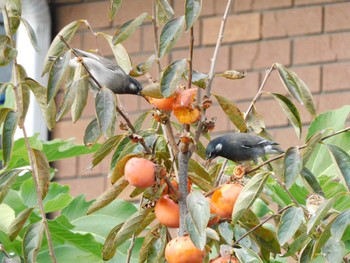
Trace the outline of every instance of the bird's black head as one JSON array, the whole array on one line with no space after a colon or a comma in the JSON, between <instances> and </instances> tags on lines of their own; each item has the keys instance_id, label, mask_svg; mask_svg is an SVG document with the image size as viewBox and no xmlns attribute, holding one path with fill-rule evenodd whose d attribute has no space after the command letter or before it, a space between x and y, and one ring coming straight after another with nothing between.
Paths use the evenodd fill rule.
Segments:
<instances>
[{"instance_id":1,"label":"bird's black head","mask_svg":"<svg viewBox=\"0 0 350 263\"><path fill-rule=\"evenodd\" d=\"M222 150L223 145L220 141L216 140L212 140L208 145L206 149L206 160L211 160L218 156L220 156L220 154Z\"/></svg>"},{"instance_id":2,"label":"bird's black head","mask_svg":"<svg viewBox=\"0 0 350 263\"><path fill-rule=\"evenodd\" d=\"M139 82L135 79L131 77L130 78L129 88L130 94L141 95L142 87L141 83Z\"/></svg>"}]
</instances>

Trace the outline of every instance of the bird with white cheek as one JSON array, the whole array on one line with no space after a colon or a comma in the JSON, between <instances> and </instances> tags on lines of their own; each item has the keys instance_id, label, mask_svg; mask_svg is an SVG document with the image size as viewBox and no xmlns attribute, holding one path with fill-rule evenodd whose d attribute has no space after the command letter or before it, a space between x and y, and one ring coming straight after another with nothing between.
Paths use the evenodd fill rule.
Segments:
<instances>
[{"instance_id":1,"label":"bird with white cheek","mask_svg":"<svg viewBox=\"0 0 350 263\"><path fill-rule=\"evenodd\" d=\"M111 60L108 59L95 54L77 49L73 49L80 58L74 58L70 60L70 66L74 68L77 67L79 59L81 59L87 67L90 72L93 76L99 83L99 84L108 88L115 94L128 94L141 95L142 85L134 78L125 73L123 69L118 65Z\"/></svg>"},{"instance_id":2,"label":"bird with white cheek","mask_svg":"<svg viewBox=\"0 0 350 263\"><path fill-rule=\"evenodd\" d=\"M277 154L285 152L280 148L276 142L268 140L262 137L256 135L244 133L232 133L230 134L223 135L211 140L206 149L206 157L208 164L216 157L220 156L235 162L252 161L256 163L258 158L266 154Z\"/></svg>"}]
</instances>

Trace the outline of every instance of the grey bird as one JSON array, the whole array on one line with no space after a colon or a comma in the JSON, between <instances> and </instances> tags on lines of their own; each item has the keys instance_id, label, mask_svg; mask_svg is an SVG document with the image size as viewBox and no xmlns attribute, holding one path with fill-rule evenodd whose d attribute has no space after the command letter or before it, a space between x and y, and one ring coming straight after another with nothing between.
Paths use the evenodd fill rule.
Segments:
<instances>
[{"instance_id":1,"label":"grey bird","mask_svg":"<svg viewBox=\"0 0 350 263\"><path fill-rule=\"evenodd\" d=\"M280 148L276 142L268 140L262 137L256 135L244 133L232 133L230 134L223 135L211 140L206 149L206 158L209 162L216 157L220 156L235 162L252 161L256 163L258 158L266 154L277 154L285 152Z\"/></svg>"},{"instance_id":2,"label":"grey bird","mask_svg":"<svg viewBox=\"0 0 350 263\"><path fill-rule=\"evenodd\" d=\"M134 78L125 73L123 69L113 61L95 54L77 49L74 48L74 50L78 56L82 58L82 60L89 70L93 76L101 85L106 87L110 89L113 93L118 94L128 94L141 95L142 85ZM78 62L79 58L75 58L70 61L70 67L76 67Z\"/></svg>"}]
</instances>

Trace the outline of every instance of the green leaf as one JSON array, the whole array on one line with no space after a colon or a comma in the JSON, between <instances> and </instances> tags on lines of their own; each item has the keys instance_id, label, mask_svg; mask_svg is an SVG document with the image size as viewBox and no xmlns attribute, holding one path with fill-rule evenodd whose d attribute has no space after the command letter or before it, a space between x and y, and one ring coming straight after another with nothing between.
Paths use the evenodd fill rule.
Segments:
<instances>
[{"instance_id":1,"label":"green leaf","mask_svg":"<svg viewBox=\"0 0 350 263\"><path fill-rule=\"evenodd\" d=\"M310 262L312 258L312 253L315 242L313 239L310 239L308 243L302 245L304 246L301 251L300 254L299 262Z\"/></svg>"},{"instance_id":2,"label":"green leaf","mask_svg":"<svg viewBox=\"0 0 350 263\"><path fill-rule=\"evenodd\" d=\"M243 114L238 108L235 104L228 99L222 96L215 94L213 94L219 103L221 107L225 113L229 118L234 125L242 132L246 132L247 131L247 127L244 118Z\"/></svg>"},{"instance_id":3,"label":"green leaf","mask_svg":"<svg viewBox=\"0 0 350 263\"><path fill-rule=\"evenodd\" d=\"M234 235L234 229L233 225L228 222L223 222L219 224L218 229L221 236L227 244L232 244L232 242Z\"/></svg>"},{"instance_id":4,"label":"green leaf","mask_svg":"<svg viewBox=\"0 0 350 263\"><path fill-rule=\"evenodd\" d=\"M34 170L36 175L39 182L41 194L41 198L44 199L47 193L49 188L50 178L50 167L48 161L46 157L42 152L38 150L32 149L33 153L34 161Z\"/></svg>"},{"instance_id":5,"label":"green leaf","mask_svg":"<svg viewBox=\"0 0 350 263\"><path fill-rule=\"evenodd\" d=\"M205 179L198 175L194 173L190 172L189 171L188 175L192 183L193 183L201 189L206 192L213 190L214 187Z\"/></svg>"},{"instance_id":6,"label":"green leaf","mask_svg":"<svg viewBox=\"0 0 350 263\"><path fill-rule=\"evenodd\" d=\"M88 215L106 206L116 199L121 192L129 185L127 181L123 180L115 184L109 189L99 196L89 208L86 213Z\"/></svg>"},{"instance_id":7,"label":"green leaf","mask_svg":"<svg viewBox=\"0 0 350 263\"><path fill-rule=\"evenodd\" d=\"M151 229L151 230L146 233L145 237L139 252L139 261L140 263L145 262L160 262L160 259L163 255L166 243L166 233L167 231L165 227L158 224Z\"/></svg>"},{"instance_id":8,"label":"green leaf","mask_svg":"<svg viewBox=\"0 0 350 263\"><path fill-rule=\"evenodd\" d=\"M42 221L40 221L31 225L30 225L25 234L23 238L23 250L24 262L27 263L34 263L36 262L36 258L41 246L42 241L44 232L44 225Z\"/></svg>"},{"instance_id":9,"label":"green leaf","mask_svg":"<svg viewBox=\"0 0 350 263\"><path fill-rule=\"evenodd\" d=\"M316 133L309 138L306 143L306 147L301 150L303 162L303 165L307 164L308 161L312 155L318 145L321 141L324 134L326 130L323 130Z\"/></svg>"},{"instance_id":10,"label":"green leaf","mask_svg":"<svg viewBox=\"0 0 350 263\"><path fill-rule=\"evenodd\" d=\"M289 92L298 102L302 103L301 94L297 83L290 71L286 69L283 65L276 63L275 65L278 71L280 79L281 79L285 87Z\"/></svg>"},{"instance_id":11,"label":"green leaf","mask_svg":"<svg viewBox=\"0 0 350 263\"><path fill-rule=\"evenodd\" d=\"M23 122L25 120L26 114L27 114L30 102L30 92L29 88L25 85L19 84L17 88L18 102L18 109L20 116L20 118Z\"/></svg>"},{"instance_id":12,"label":"green leaf","mask_svg":"<svg viewBox=\"0 0 350 263\"><path fill-rule=\"evenodd\" d=\"M93 167L100 163L111 151L117 148L120 143L125 137L125 135L116 135L106 140L97 150L94 154L93 156L92 165Z\"/></svg>"},{"instance_id":13,"label":"green leaf","mask_svg":"<svg viewBox=\"0 0 350 263\"><path fill-rule=\"evenodd\" d=\"M115 16L117 13L121 5L122 1L123 0L110 0L110 3L108 11L108 18L111 22L115 17Z\"/></svg>"},{"instance_id":14,"label":"green leaf","mask_svg":"<svg viewBox=\"0 0 350 263\"><path fill-rule=\"evenodd\" d=\"M315 215L312 216L308 222L307 227L307 233L309 234L311 230L313 230L321 221L327 214L329 211L333 206L339 199L341 197L346 195L346 193L338 193L338 194L331 198L332 199L327 200L319 206L319 207Z\"/></svg>"},{"instance_id":15,"label":"green leaf","mask_svg":"<svg viewBox=\"0 0 350 263\"><path fill-rule=\"evenodd\" d=\"M75 34L75 33L82 23L88 25L88 22L85 20L78 20L72 22L64 27L57 35L52 42L46 56L44 63L44 68L42 74L43 75L45 75L51 68L53 63L52 58L60 57L63 52L67 49L67 47L64 42L62 42L60 37L62 37L69 43Z\"/></svg>"},{"instance_id":16,"label":"green leaf","mask_svg":"<svg viewBox=\"0 0 350 263\"><path fill-rule=\"evenodd\" d=\"M34 80L29 78L26 78L25 83L33 93L39 105L44 118L47 126L49 130L52 130L55 125L56 106L53 100L48 104L47 103L47 89Z\"/></svg>"},{"instance_id":17,"label":"green leaf","mask_svg":"<svg viewBox=\"0 0 350 263\"><path fill-rule=\"evenodd\" d=\"M302 159L298 147L291 147L285 152L284 161L284 181L287 188L288 189L290 189L293 184L298 176L302 168Z\"/></svg>"},{"instance_id":18,"label":"green leaf","mask_svg":"<svg viewBox=\"0 0 350 263\"><path fill-rule=\"evenodd\" d=\"M186 68L186 59L181 59L183 60L177 60L173 62L165 68L160 82L160 89L162 94L164 98L171 97L175 92L183 74Z\"/></svg>"},{"instance_id":19,"label":"green leaf","mask_svg":"<svg viewBox=\"0 0 350 263\"><path fill-rule=\"evenodd\" d=\"M63 55L58 57L53 61L52 66L50 69L48 82L47 89L47 103L50 103L53 98L55 97L58 91L66 80L67 75L70 69L69 64L71 57L71 53L72 52L68 51Z\"/></svg>"},{"instance_id":20,"label":"green leaf","mask_svg":"<svg viewBox=\"0 0 350 263\"><path fill-rule=\"evenodd\" d=\"M153 97L151 98L156 98L160 99L164 97L163 96L160 89L160 84L156 82L154 83L152 83L146 86L142 89L141 94L144 96Z\"/></svg>"},{"instance_id":21,"label":"green leaf","mask_svg":"<svg viewBox=\"0 0 350 263\"><path fill-rule=\"evenodd\" d=\"M346 230L350 223L350 210L346 210L337 217L331 226L331 232L334 239L338 242L341 240Z\"/></svg>"},{"instance_id":22,"label":"green leaf","mask_svg":"<svg viewBox=\"0 0 350 263\"><path fill-rule=\"evenodd\" d=\"M263 262L260 258L253 250L243 247L241 248L236 248L234 249L236 257L238 258L239 262L246 263L254 263Z\"/></svg>"},{"instance_id":23,"label":"green leaf","mask_svg":"<svg viewBox=\"0 0 350 263\"><path fill-rule=\"evenodd\" d=\"M203 250L206 242L206 235L205 231L209 221L210 213L210 209L209 204L206 198L198 191L192 191L187 197L187 202L188 212L189 212L186 218L186 227L191 239L195 246L202 250Z\"/></svg>"},{"instance_id":24,"label":"green leaf","mask_svg":"<svg viewBox=\"0 0 350 263\"><path fill-rule=\"evenodd\" d=\"M26 209L21 211L17 216L14 221L13 220L11 224L9 227L8 234L11 241L15 240L21 230L26 222L28 218L32 212L34 208L26 208Z\"/></svg>"},{"instance_id":25,"label":"green leaf","mask_svg":"<svg viewBox=\"0 0 350 263\"><path fill-rule=\"evenodd\" d=\"M0 66L4 66L9 64L17 55L17 50L13 48L14 44L12 40L8 36L0 35Z\"/></svg>"},{"instance_id":26,"label":"green leaf","mask_svg":"<svg viewBox=\"0 0 350 263\"><path fill-rule=\"evenodd\" d=\"M188 171L194 173L198 176L202 178L208 182L212 182L213 181L212 177L211 177L203 166L198 162L192 159L189 159L189 166Z\"/></svg>"},{"instance_id":27,"label":"green leaf","mask_svg":"<svg viewBox=\"0 0 350 263\"><path fill-rule=\"evenodd\" d=\"M84 137L83 141L86 146L90 146L95 144L101 136L101 132L97 121L97 118L93 118L91 122L90 122L85 130Z\"/></svg>"},{"instance_id":28,"label":"green leaf","mask_svg":"<svg viewBox=\"0 0 350 263\"><path fill-rule=\"evenodd\" d=\"M121 224L116 225L110 232L106 238L104 243L103 246L102 257L103 255L103 260L108 260L112 258L115 254L117 249L115 245L116 237L117 234L120 230L123 225L123 223L119 223Z\"/></svg>"},{"instance_id":29,"label":"green leaf","mask_svg":"<svg viewBox=\"0 0 350 263\"><path fill-rule=\"evenodd\" d=\"M305 179L307 183L312 189L315 193L319 195L324 196L323 190L322 190L321 186L316 177L308 168L304 167L300 172L301 176Z\"/></svg>"},{"instance_id":30,"label":"green leaf","mask_svg":"<svg viewBox=\"0 0 350 263\"><path fill-rule=\"evenodd\" d=\"M0 204L0 230L5 232L6 234L8 231L8 229L11 224L15 218L15 211L8 205L4 203Z\"/></svg>"},{"instance_id":31,"label":"green leaf","mask_svg":"<svg viewBox=\"0 0 350 263\"><path fill-rule=\"evenodd\" d=\"M201 12L202 4L202 0L186 0L185 5L185 13L186 27L186 31L190 29L198 18Z\"/></svg>"},{"instance_id":32,"label":"green leaf","mask_svg":"<svg viewBox=\"0 0 350 263\"><path fill-rule=\"evenodd\" d=\"M55 119L57 122L71 109L74 102L76 98L77 94L77 81L73 82L69 85L65 92L64 97L56 116Z\"/></svg>"},{"instance_id":33,"label":"green leaf","mask_svg":"<svg viewBox=\"0 0 350 263\"><path fill-rule=\"evenodd\" d=\"M302 125L299 113L297 109L293 103L286 97L280 94L274 93L268 93L272 95L279 104L286 115L290 121L294 128L298 137L300 137L302 132Z\"/></svg>"},{"instance_id":34,"label":"green leaf","mask_svg":"<svg viewBox=\"0 0 350 263\"><path fill-rule=\"evenodd\" d=\"M185 18L186 17L182 16L181 17L170 20L165 24L162 30L160 37L159 53L159 57L162 58L165 54L169 53L172 48L176 43L182 34L185 27Z\"/></svg>"},{"instance_id":35,"label":"green leaf","mask_svg":"<svg viewBox=\"0 0 350 263\"><path fill-rule=\"evenodd\" d=\"M327 261L328 262L343 262L343 258L345 250L345 246L343 242L339 241L332 237L330 237L326 243L322 248L322 250L321 248L322 254Z\"/></svg>"},{"instance_id":36,"label":"green leaf","mask_svg":"<svg viewBox=\"0 0 350 263\"><path fill-rule=\"evenodd\" d=\"M320 235L317 239L313 248L312 254L313 258L314 256L320 253L321 249L326 243L331 236L331 229L334 222L337 218L338 217L334 217L325 227L321 234ZM304 234L306 234L305 232Z\"/></svg>"},{"instance_id":37,"label":"green leaf","mask_svg":"<svg viewBox=\"0 0 350 263\"><path fill-rule=\"evenodd\" d=\"M193 84L200 88L205 89L207 86L208 76L209 78L208 74L202 73L195 70L193 70L192 73L192 84ZM187 70L185 76L186 80L188 80L188 72Z\"/></svg>"},{"instance_id":38,"label":"green leaf","mask_svg":"<svg viewBox=\"0 0 350 263\"><path fill-rule=\"evenodd\" d=\"M32 45L37 52L40 52L40 48L38 44L36 36L34 31L30 24L29 24L27 20L22 17L19 16L16 18L20 19L26 30L28 34L28 36Z\"/></svg>"},{"instance_id":39,"label":"green leaf","mask_svg":"<svg viewBox=\"0 0 350 263\"><path fill-rule=\"evenodd\" d=\"M253 204L256 199L260 194L264 187L264 184L271 173L267 172L269 173L261 173L254 175L254 177L245 185L237 199L233 210L232 217L232 223L235 224L248 208Z\"/></svg>"},{"instance_id":40,"label":"green leaf","mask_svg":"<svg viewBox=\"0 0 350 263\"><path fill-rule=\"evenodd\" d=\"M174 16L174 12L170 4L169 4L167 0L158 0L155 2L156 6L156 11L157 21L159 25L162 25L168 21Z\"/></svg>"},{"instance_id":41,"label":"green leaf","mask_svg":"<svg viewBox=\"0 0 350 263\"><path fill-rule=\"evenodd\" d=\"M333 159L337 165L338 169L344 180L348 190L350 190L350 156L341 148L335 145L327 144L327 146L330 152Z\"/></svg>"},{"instance_id":42,"label":"green leaf","mask_svg":"<svg viewBox=\"0 0 350 263\"><path fill-rule=\"evenodd\" d=\"M7 194L16 180L18 176L22 171L23 170L17 169L15 170L10 170L0 174L0 203L2 203Z\"/></svg>"},{"instance_id":43,"label":"green leaf","mask_svg":"<svg viewBox=\"0 0 350 263\"><path fill-rule=\"evenodd\" d=\"M89 208L93 201L88 201L88 203L85 199L85 195L81 194L76 197L62 210L61 215L63 215L70 221L72 221L85 215L88 209Z\"/></svg>"},{"instance_id":44,"label":"green leaf","mask_svg":"<svg viewBox=\"0 0 350 263\"><path fill-rule=\"evenodd\" d=\"M22 9L22 5L20 0L14 0L8 1L2 1L1 4L1 9L6 8L7 15L3 12L4 24L6 31L7 35L14 35L19 27L20 23L19 17L21 17Z\"/></svg>"},{"instance_id":45,"label":"green leaf","mask_svg":"<svg viewBox=\"0 0 350 263\"><path fill-rule=\"evenodd\" d=\"M111 135L111 131L115 117L116 101L113 92L107 88L103 87L97 94L97 95L95 99L95 105L98 123L102 133L108 139Z\"/></svg>"},{"instance_id":46,"label":"green leaf","mask_svg":"<svg viewBox=\"0 0 350 263\"><path fill-rule=\"evenodd\" d=\"M291 207L286 210L283 213L280 220L277 231L277 236L280 244L282 245L284 244L293 237L297 230L298 230L304 219L304 214L302 208L298 207Z\"/></svg>"},{"instance_id":47,"label":"green leaf","mask_svg":"<svg viewBox=\"0 0 350 263\"><path fill-rule=\"evenodd\" d=\"M128 21L122 25L121 26L115 33L112 41L114 45L121 43L133 34L135 30L141 26L144 20L148 15L147 13L143 13L136 18Z\"/></svg>"},{"instance_id":48,"label":"green leaf","mask_svg":"<svg viewBox=\"0 0 350 263\"><path fill-rule=\"evenodd\" d=\"M18 119L18 113L14 111L10 110L7 114L4 120L4 122L2 130L2 150L3 164L5 167L9 164L11 157L13 149L13 146L14 134L16 130Z\"/></svg>"},{"instance_id":49,"label":"green leaf","mask_svg":"<svg viewBox=\"0 0 350 263\"><path fill-rule=\"evenodd\" d=\"M72 121L75 122L79 119L87 103L88 98L89 84L89 76L85 75L77 82L76 87L76 94L74 102L73 102L71 111L72 115Z\"/></svg>"},{"instance_id":50,"label":"green leaf","mask_svg":"<svg viewBox=\"0 0 350 263\"><path fill-rule=\"evenodd\" d=\"M219 74L215 74L215 76L219 76L224 77L228 79L233 80L245 78L246 74L246 72L243 73L235 70L228 70L224 71L225 72Z\"/></svg>"},{"instance_id":51,"label":"green leaf","mask_svg":"<svg viewBox=\"0 0 350 263\"><path fill-rule=\"evenodd\" d=\"M306 233L302 233L301 235L294 239L292 243L288 246L288 248L285 254L281 255L284 257L288 257L294 255L298 250L299 252L300 248L310 241L311 239Z\"/></svg>"},{"instance_id":52,"label":"green leaf","mask_svg":"<svg viewBox=\"0 0 350 263\"><path fill-rule=\"evenodd\" d=\"M53 199L49 200L46 203L45 201L44 208L45 212L48 213L59 211L66 207L72 200L73 198L71 195L63 193L62 193L58 195Z\"/></svg>"}]
</instances>

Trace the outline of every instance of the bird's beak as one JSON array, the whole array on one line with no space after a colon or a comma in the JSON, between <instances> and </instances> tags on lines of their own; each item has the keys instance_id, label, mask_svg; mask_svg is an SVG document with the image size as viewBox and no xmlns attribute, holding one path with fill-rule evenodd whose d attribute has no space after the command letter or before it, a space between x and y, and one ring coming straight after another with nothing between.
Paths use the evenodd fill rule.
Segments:
<instances>
[{"instance_id":1,"label":"bird's beak","mask_svg":"<svg viewBox=\"0 0 350 263\"><path fill-rule=\"evenodd\" d=\"M213 159L212 158L208 158L206 161L206 162L204 167L207 171L209 167L211 163L211 162Z\"/></svg>"}]
</instances>

